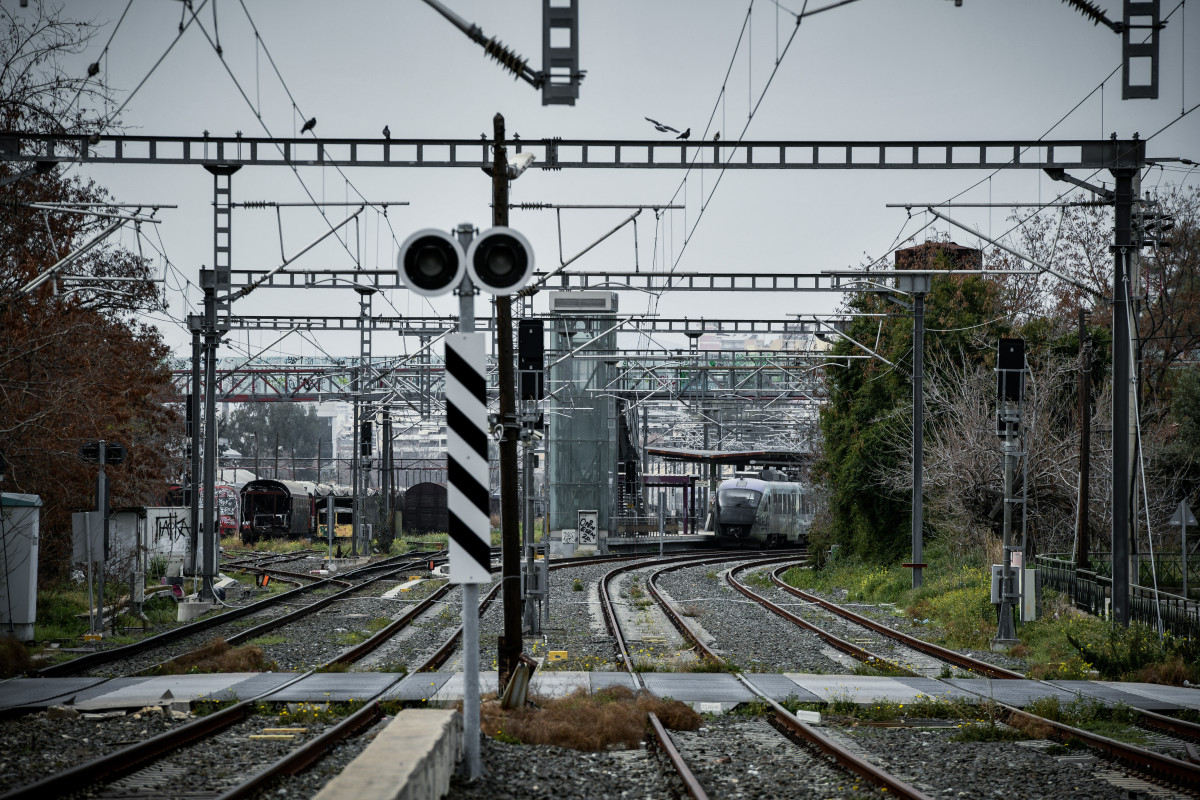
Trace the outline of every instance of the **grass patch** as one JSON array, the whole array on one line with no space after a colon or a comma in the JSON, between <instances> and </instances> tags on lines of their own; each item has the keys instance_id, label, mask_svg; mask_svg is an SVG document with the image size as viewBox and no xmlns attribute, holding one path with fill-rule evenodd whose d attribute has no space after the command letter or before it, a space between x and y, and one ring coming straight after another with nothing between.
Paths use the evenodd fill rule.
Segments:
<instances>
[{"instance_id":1,"label":"grass patch","mask_svg":"<svg viewBox=\"0 0 1200 800\"><path fill-rule=\"evenodd\" d=\"M572 592L580 592L584 591L584 587L581 579L576 578L572 585Z\"/></svg>"},{"instance_id":2,"label":"grass patch","mask_svg":"<svg viewBox=\"0 0 1200 800\"><path fill-rule=\"evenodd\" d=\"M949 737L952 742L993 742L998 741L1007 742L1024 740L1030 738L1028 734L1020 730L1006 726L986 723L975 723L962 726L958 731Z\"/></svg>"},{"instance_id":3,"label":"grass patch","mask_svg":"<svg viewBox=\"0 0 1200 800\"><path fill-rule=\"evenodd\" d=\"M281 634L267 634L251 640L247 642L248 645L260 647L282 644L287 642L288 638Z\"/></svg>"},{"instance_id":4,"label":"grass patch","mask_svg":"<svg viewBox=\"0 0 1200 800\"><path fill-rule=\"evenodd\" d=\"M37 591L37 618L35 622L35 639L39 641L76 639L88 631L88 623L86 617L81 620L76 615L88 613L86 587L72 584L61 584Z\"/></svg>"},{"instance_id":5,"label":"grass patch","mask_svg":"<svg viewBox=\"0 0 1200 800\"><path fill-rule=\"evenodd\" d=\"M158 667L153 674L159 675L271 671L278 668L274 661L267 661L261 648L253 645L246 645L233 649L223 638L216 638L197 650L178 657Z\"/></svg>"},{"instance_id":6,"label":"grass patch","mask_svg":"<svg viewBox=\"0 0 1200 800\"><path fill-rule=\"evenodd\" d=\"M740 666L732 662L723 660L719 661L706 658L702 658L687 666L683 671L691 673L739 673L743 671Z\"/></svg>"},{"instance_id":7,"label":"grass patch","mask_svg":"<svg viewBox=\"0 0 1200 800\"><path fill-rule=\"evenodd\" d=\"M219 700L209 699L198 699L192 702L192 711L197 717L210 715L239 702L236 695L229 698Z\"/></svg>"},{"instance_id":8,"label":"grass patch","mask_svg":"<svg viewBox=\"0 0 1200 800\"><path fill-rule=\"evenodd\" d=\"M753 588L764 590L769 590L773 588L774 584L771 579L769 574L763 570L759 570L751 573L743 579L743 583Z\"/></svg>"},{"instance_id":9,"label":"grass patch","mask_svg":"<svg viewBox=\"0 0 1200 800\"><path fill-rule=\"evenodd\" d=\"M1039 716L1123 742L1144 746L1148 745L1150 741L1145 731L1137 727L1138 713L1130 707L1119 703L1110 707L1097 700L1089 698L1079 698L1063 704L1057 697L1044 697L1031 702L1024 710Z\"/></svg>"},{"instance_id":10,"label":"grass patch","mask_svg":"<svg viewBox=\"0 0 1200 800\"><path fill-rule=\"evenodd\" d=\"M339 633L335 636L335 642L342 646L353 646L361 643L365 641L369 638L369 634L365 631L359 631L347 631Z\"/></svg>"},{"instance_id":11,"label":"grass patch","mask_svg":"<svg viewBox=\"0 0 1200 800\"><path fill-rule=\"evenodd\" d=\"M844 589L843 602L894 605L889 611L918 623L924 638L955 649L988 649L997 628L996 608L990 604L989 558L982 552L951 554L943 547L934 546L926 553L930 566L925 570L922 588L912 590L910 572L897 565L881 566L843 557L827 563L823 568L793 567L782 576L792 586L835 594ZM1160 640L1154 627L1136 623L1124 627L1080 613L1060 594L1047 589L1043 594L1040 620L1020 624L1016 629L1020 642L1010 654L1028 661L1028 677L1040 679L1085 679L1128 680L1180 685L1185 679L1200 683L1200 642L1166 636Z\"/></svg>"},{"instance_id":12,"label":"grass patch","mask_svg":"<svg viewBox=\"0 0 1200 800\"><path fill-rule=\"evenodd\" d=\"M634 749L647 737L648 713L652 711L669 730L697 730L703 722L702 717L682 702L653 696L644 691L636 693L625 687L605 688L593 694L581 689L565 697L537 702L538 707L504 711L496 701L486 701L481 708L481 727L485 733L500 741L523 744L549 744L584 751L601 751L619 747Z\"/></svg>"}]
</instances>

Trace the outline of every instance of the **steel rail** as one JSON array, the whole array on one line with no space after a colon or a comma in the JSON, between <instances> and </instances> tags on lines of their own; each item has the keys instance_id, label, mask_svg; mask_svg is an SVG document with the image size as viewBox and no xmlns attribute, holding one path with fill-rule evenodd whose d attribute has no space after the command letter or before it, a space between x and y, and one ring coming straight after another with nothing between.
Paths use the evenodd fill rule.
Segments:
<instances>
[{"instance_id":1,"label":"steel rail","mask_svg":"<svg viewBox=\"0 0 1200 800\"><path fill-rule=\"evenodd\" d=\"M726 580L734 589L781 617L808 631L813 632L835 648L864 663L876 662L881 665L886 664L896 669L901 670L914 677L920 677L917 673L856 645L795 615L754 592L748 587L736 579L733 573L777 563L780 559L774 558L744 564L726 571Z\"/></svg>"},{"instance_id":2,"label":"steel rail","mask_svg":"<svg viewBox=\"0 0 1200 800\"><path fill-rule=\"evenodd\" d=\"M872 620L822 598L791 586L782 581L780 573L790 566L786 565L771 571L771 579L778 587L803 600L814 603L834 614L896 640L907 646L937 658L992 678L1005 679L1027 679L1024 675L920 639ZM1200 741L1200 724L1178 719L1145 709L1135 708L1139 725L1192 741ZM1050 683L1055 688L1065 690L1082 697L1093 699L1090 695Z\"/></svg>"},{"instance_id":3,"label":"steel rail","mask_svg":"<svg viewBox=\"0 0 1200 800\"><path fill-rule=\"evenodd\" d=\"M143 765L174 751L196 740L210 736L244 719L253 709L253 700L245 700L207 716L201 717L180 727L171 729L150 739L110 753L88 762L78 765L1 795L2 800L43 800L47 797L62 797L91 788L95 783L115 780L134 771Z\"/></svg>"},{"instance_id":4,"label":"steel rail","mask_svg":"<svg viewBox=\"0 0 1200 800\"><path fill-rule=\"evenodd\" d=\"M739 674L736 678L753 693L769 704L776 713L775 726L784 733L816 748L832 758L838 765L859 775L868 781L882 788L891 795L909 800L931 800L930 796L837 744L789 712L785 708L765 694Z\"/></svg>"},{"instance_id":5,"label":"steel rail","mask_svg":"<svg viewBox=\"0 0 1200 800\"><path fill-rule=\"evenodd\" d=\"M39 669L35 674L39 677L59 677L75 675L86 670L117 661L255 613L273 605L288 601L332 583L338 579L322 578L315 582L245 606L231 607L219 614L201 619L140 640L127 645L83 655L73 659ZM389 565L403 558L411 558L414 553L388 559ZM345 573L345 577L351 577L360 571L356 569Z\"/></svg>"},{"instance_id":6,"label":"steel rail","mask_svg":"<svg viewBox=\"0 0 1200 800\"><path fill-rule=\"evenodd\" d=\"M390 571L374 577L356 585L352 585L338 592L225 638L226 643L232 646L251 640L310 615L327 607L338 600L399 572L413 569L415 565L425 562L411 562L400 565L389 565ZM139 670L135 675L153 675L166 664L180 658L176 656L168 660Z\"/></svg>"},{"instance_id":7,"label":"steel rail","mask_svg":"<svg viewBox=\"0 0 1200 800\"><path fill-rule=\"evenodd\" d=\"M655 713L651 711L647 715L657 743L683 783L688 796L695 800L708 800L708 795L694 774L681 756L663 725Z\"/></svg>"},{"instance_id":8,"label":"steel rail","mask_svg":"<svg viewBox=\"0 0 1200 800\"><path fill-rule=\"evenodd\" d=\"M836 604L787 584L779 577L779 573L791 565L786 565L771 572L772 582L780 588L798 598L814 604L838 616L900 642L911 648L964 668L977 672L992 678L1024 680L1024 675L917 638L855 613Z\"/></svg>"},{"instance_id":9,"label":"steel rail","mask_svg":"<svg viewBox=\"0 0 1200 800\"><path fill-rule=\"evenodd\" d=\"M643 556L634 556L628 560L641 562L639 563L622 565L610 571L601 579L599 593L607 624L616 642L618 651L627 672L633 676L635 682L639 687L644 688L644 684L634 667L609 593L609 584L613 578L625 572L659 564L686 561L697 564L709 563L728 560L737 556L697 558L696 554L659 559Z\"/></svg>"},{"instance_id":10,"label":"steel rail","mask_svg":"<svg viewBox=\"0 0 1200 800\"><path fill-rule=\"evenodd\" d=\"M265 769L257 773L242 783L219 795L215 800L239 800L253 795L259 789L274 779L282 776L296 774L320 759L336 743L352 736L383 718L385 713L376 699L324 731L312 740L289 752Z\"/></svg>"},{"instance_id":11,"label":"steel rail","mask_svg":"<svg viewBox=\"0 0 1200 800\"><path fill-rule=\"evenodd\" d=\"M398 632L409 625L415 619L448 593L455 585L446 582L426 598L408 610L400 617L390 623L368 639L337 656L324 664L321 669L328 668L335 664L348 664L356 662L375 650Z\"/></svg>"},{"instance_id":12,"label":"steel rail","mask_svg":"<svg viewBox=\"0 0 1200 800\"><path fill-rule=\"evenodd\" d=\"M448 658L455 649L463 631L463 625L460 624L442 646L425 662L413 672L427 672L436 671ZM479 616L483 614L490 605L503 584L502 580L494 583L492 587L479 604Z\"/></svg>"},{"instance_id":13,"label":"steel rail","mask_svg":"<svg viewBox=\"0 0 1200 800\"><path fill-rule=\"evenodd\" d=\"M293 571L281 570L268 567L259 568L255 567L253 568L243 568L232 570L246 572L254 574L267 574L275 576L282 576L295 579L307 579L311 581L320 580L326 580L330 583L345 586L352 586L350 582L329 576L324 578L308 573L302 573Z\"/></svg>"},{"instance_id":14,"label":"steel rail","mask_svg":"<svg viewBox=\"0 0 1200 800\"><path fill-rule=\"evenodd\" d=\"M1062 742L1074 738L1126 765L1148 774L1156 779L1169 781L1171 785L1192 790L1200 789L1200 764L1191 763L1106 737L1059 722L1042 717L1005 704L997 704L1006 715L1006 720L1019 719L1034 725L1047 725Z\"/></svg>"}]
</instances>

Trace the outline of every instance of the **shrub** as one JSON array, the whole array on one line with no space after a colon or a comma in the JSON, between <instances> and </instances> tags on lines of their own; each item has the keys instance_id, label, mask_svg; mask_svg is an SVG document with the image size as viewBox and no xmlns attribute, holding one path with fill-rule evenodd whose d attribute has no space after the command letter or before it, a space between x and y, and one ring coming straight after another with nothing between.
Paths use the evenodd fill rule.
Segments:
<instances>
[{"instance_id":1,"label":"shrub","mask_svg":"<svg viewBox=\"0 0 1200 800\"><path fill-rule=\"evenodd\" d=\"M505 711L494 701L484 702L481 708L481 727L489 736L508 743L547 744L587 751L599 751L618 746L635 749L646 737L648 713L653 711L667 729L696 730L702 723L702 718L686 704L675 700L655 697L644 691L636 693L626 687L614 686L590 694L582 689L564 697L550 700L537 700L538 708L527 708Z\"/></svg>"}]
</instances>

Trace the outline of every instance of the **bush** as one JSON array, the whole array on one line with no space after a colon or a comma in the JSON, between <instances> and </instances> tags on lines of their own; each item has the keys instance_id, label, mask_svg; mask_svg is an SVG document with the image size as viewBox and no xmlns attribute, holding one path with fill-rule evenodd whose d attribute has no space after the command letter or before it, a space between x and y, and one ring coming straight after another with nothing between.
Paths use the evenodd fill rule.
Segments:
<instances>
[{"instance_id":1,"label":"bush","mask_svg":"<svg viewBox=\"0 0 1200 800\"><path fill-rule=\"evenodd\" d=\"M649 712L654 712L666 729L695 731L702 723L702 718L686 704L679 701L655 697L644 691L636 693L626 687L614 686L590 694L583 688L565 697L538 703L540 707L503 711L495 700L486 702L481 707L481 727L489 736L509 743L546 744L586 751L601 751L617 746L636 748L646 737Z\"/></svg>"}]
</instances>

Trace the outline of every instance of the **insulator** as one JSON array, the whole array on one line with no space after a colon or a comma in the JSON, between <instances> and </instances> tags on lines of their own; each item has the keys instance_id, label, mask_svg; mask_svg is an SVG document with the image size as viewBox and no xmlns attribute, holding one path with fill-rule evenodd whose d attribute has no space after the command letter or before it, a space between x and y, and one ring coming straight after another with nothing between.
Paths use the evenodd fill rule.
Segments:
<instances>
[{"instance_id":1,"label":"insulator","mask_svg":"<svg viewBox=\"0 0 1200 800\"><path fill-rule=\"evenodd\" d=\"M484 45L485 52L511 71L519 78L524 72L527 60L521 58L502 44L498 39L492 36Z\"/></svg>"},{"instance_id":2,"label":"insulator","mask_svg":"<svg viewBox=\"0 0 1200 800\"><path fill-rule=\"evenodd\" d=\"M1102 9L1093 3L1086 0L1061 0L1065 3L1079 11L1082 14L1092 20L1094 25L1098 25L1102 22L1111 27L1111 23L1107 18Z\"/></svg>"}]
</instances>

